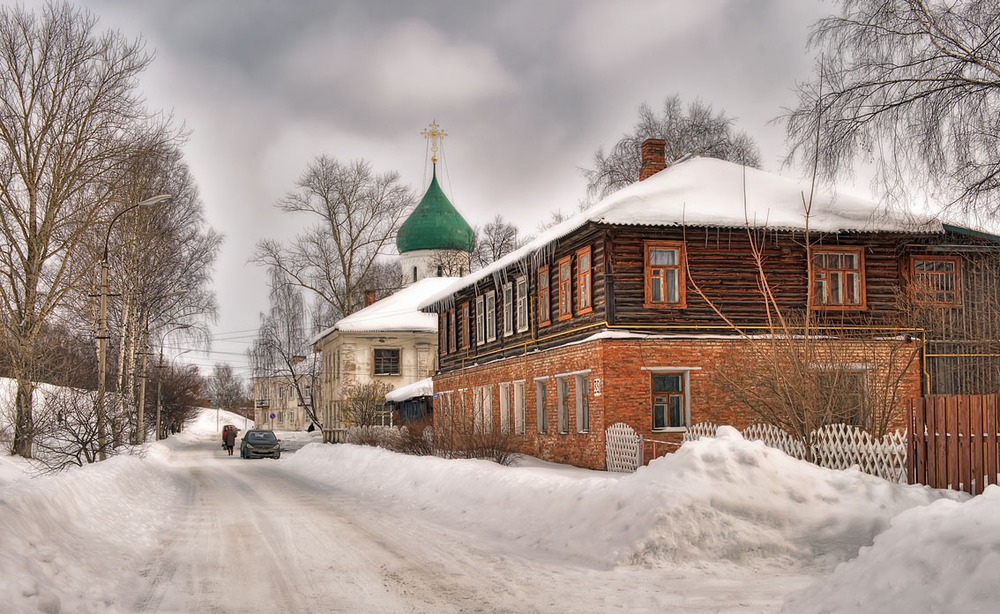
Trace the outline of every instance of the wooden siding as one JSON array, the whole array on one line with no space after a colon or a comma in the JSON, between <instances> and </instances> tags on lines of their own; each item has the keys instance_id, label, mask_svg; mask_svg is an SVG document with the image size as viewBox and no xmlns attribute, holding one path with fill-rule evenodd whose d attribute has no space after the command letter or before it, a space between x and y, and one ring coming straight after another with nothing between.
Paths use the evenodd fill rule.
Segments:
<instances>
[{"instance_id":1,"label":"wooden siding","mask_svg":"<svg viewBox=\"0 0 1000 614\"><path fill-rule=\"evenodd\" d=\"M733 332L712 305L741 327L764 327L768 319L746 228L699 228L601 225L592 222L496 274L488 276L453 296L457 315L465 302L470 305L470 347L440 349L440 370L444 372L553 347L584 338L607 327L626 327L630 329ZM813 246L863 247L865 309L813 310L814 322L820 325L906 330L925 329L930 354L968 354L970 346L961 343L976 338L975 357L931 357L927 364L942 373L942 382L934 381L934 392L992 392L1000 382L1000 271L996 252L976 255L967 248L997 249L998 245L982 238L952 234L863 233L815 234L810 238ZM761 242L768 283L785 316L799 322L808 304L809 280L803 233L758 231L754 239ZM918 319L904 306L911 254L963 253L962 306L946 310L932 309L933 322ZM646 241L683 242L690 279L686 277L686 304L684 308L645 307L644 245ZM504 336L503 283L525 275L530 299L528 330ZM476 343L476 298L494 290L497 297L497 339L481 345ZM593 311L578 315L576 263L578 249L591 247ZM568 256L572 258L573 318L558 320L558 261ZM538 269L549 265L549 325L538 326ZM960 371L972 360L978 365L976 386L966 387ZM463 318L458 317L457 336L463 340ZM932 345L947 340L951 345Z\"/></svg>"},{"instance_id":2,"label":"wooden siding","mask_svg":"<svg viewBox=\"0 0 1000 614\"><path fill-rule=\"evenodd\" d=\"M544 256L512 265L502 275L490 275L455 294L455 311L460 314L462 304L468 302L470 306L471 347L452 352L439 351L441 370L445 372L483 361L519 355L528 351L563 343L571 331L577 331L580 338L597 330L606 322L606 287L604 276L606 252L606 230L590 224L573 234L558 241L554 249ZM504 278L513 283L523 274L527 278L529 301L529 325L527 331L517 332L510 336L504 336L502 288ZM476 317L476 298L490 291L497 291L497 339L480 345L476 343L475 327ZM583 315L578 314L577 251L587 246L591 246L591 273L592 309ZM558 260L571 255L573 317L560 321L558 317ZM540 327L538 321L538 281L537 276L538 266L549 265L550 325ZM462 337L460 324L457 336ZM514 314L516 318L516 295Z\"/></svg>"}]
</instances>

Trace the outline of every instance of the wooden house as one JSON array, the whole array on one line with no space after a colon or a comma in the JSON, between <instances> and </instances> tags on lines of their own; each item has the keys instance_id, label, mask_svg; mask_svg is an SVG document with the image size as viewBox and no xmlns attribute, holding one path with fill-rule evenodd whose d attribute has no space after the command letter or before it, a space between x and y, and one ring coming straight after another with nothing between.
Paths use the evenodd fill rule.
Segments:
<instances>
[{"instance_id":1,"label":"wooden house","mask_svg":"<svg viewBox=\"0 0 1000 614\"><path fill-rule=\"evenodd\" d=\"M902 402L928 391L935 377L927 372L926 335L917 314L950 314L960 321L970 262L998 246L997 237L970 232L932 219L888 213L866 198L824 192L810 196L808 184L715 159L695 158L665 166L662 140L643 143L644 178L559 225L490 266L459 279L422 304L439 315L439 371L434 375L435 432L465 423L474 432L498 432L517 450L548 460L593 468L606 468L605 431L610 425L623 422L647 439L676 443L691 425L705 421L744 427L758 415L720 382L735 370L748 371L744 381L760 386L770 366L747 361L753 345L783 336L797 340L808 334L827 341L808 366L832 390L862 406L875 385L891 386L883 420L902 425Z\"/></svg>"}]
</instances>

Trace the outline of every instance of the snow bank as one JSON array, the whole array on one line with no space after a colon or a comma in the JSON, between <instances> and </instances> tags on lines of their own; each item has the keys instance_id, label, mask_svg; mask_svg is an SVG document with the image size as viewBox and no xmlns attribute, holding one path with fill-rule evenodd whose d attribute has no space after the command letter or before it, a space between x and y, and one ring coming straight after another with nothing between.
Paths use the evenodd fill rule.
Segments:
<instances>
[{"instance_id":1,"label":"snow bank","mask_svg":"<svg viewBox=\"0 0 1000 614\"><path fill-rule=\"evenodd\" d=\"M892 520L890 528L876 537L873 546L862 548L857 558L839 565L830 577L826 577L791 597L782 611L790 614L876 612L884 614L911 614L915 612L996 612L1000 603L1000 486L989 486L982 495L961 503L944 499L928 506L907 510Z\"/></svg>"},{"instance_id":2,"label":"snow bank","mask_svg":"<svg viewBox=\"0 0 1000 614\"><path fill-rule=\"evenodd\" d=\"M109 579L131 573L150 557L154 533L167 519L160 513L175 492L169 479L157 470L158 465L133 457L122 456L100 463L50 476L20 480L4 487L0 494L0 591L4 611L23 612L33 611L50 612L104 611L116 600L109 583L93 582L93 566L101 566Z\"/></svg>"},{"instance_id":3,"label":"snow bank","mask_svg":"<svg viewBox=\"0 0 1000 614\"><path fill-rule=\"evenodd\" d=\"M852 557L889 525L890 518L911 507L925 505L947 494L924 487L898 485L855 471L832 471L799 461L761 443L747 441L730 428L718 438L693 442L626 477L591 471L579 477L497 465L490 462L407 457L378 449L347 445L307 446L284 462L289 470L308 472L314 478L360 495L381 497L429 514L447 524L476 529L516 548L531 547L605 566L632 565L656 567L681 563L697 565L720 562L754 566L760 564L831 566Z\"/></svg>"}]
</instances>

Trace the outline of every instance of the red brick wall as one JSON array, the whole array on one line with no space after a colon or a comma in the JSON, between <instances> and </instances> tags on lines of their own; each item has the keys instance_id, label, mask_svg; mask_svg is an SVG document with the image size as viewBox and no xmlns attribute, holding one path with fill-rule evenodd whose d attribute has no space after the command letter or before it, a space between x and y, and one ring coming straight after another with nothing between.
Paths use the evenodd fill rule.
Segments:
<instances>
[{"instance_id":1,"label":"red brick wall","mask_svg":"<svg viewBox=\"0 0 1000 614\"><path fill-rule=\"evenodd\" d=\"M489 384L492 388L493 428L500 429L499 382L525 381L525 435L512 437L518 451L550 461L597 469L605 469L605 429L616 422L624 422L645 438L680 443L682 432L652 431L651 396L651 376L657 368L689 369L690 423L711 422L744 428L756 420L748 408L732 405L713 383L713 370L727 364L746 342L736 339L710 338L674 339L629 339L596 340L482 365L474 365L434 377L434 392L466 390L466 408L472 408L471 396L473 388ZM567 433L558 433L556 375L589 370L589 432L580 433L576 421L576 377L568 377L569 391L567 402L569 428ZM901 426L906 419L901 404L908 398L919 396L919 367L915 360L902 378L895 424ZM538 433L535 380L544 377L548 391L545 434ZM658 451L670 450L670 446L659 446ZM442 414L435 410L435 421Z\"/></svg>"}]
</instances>

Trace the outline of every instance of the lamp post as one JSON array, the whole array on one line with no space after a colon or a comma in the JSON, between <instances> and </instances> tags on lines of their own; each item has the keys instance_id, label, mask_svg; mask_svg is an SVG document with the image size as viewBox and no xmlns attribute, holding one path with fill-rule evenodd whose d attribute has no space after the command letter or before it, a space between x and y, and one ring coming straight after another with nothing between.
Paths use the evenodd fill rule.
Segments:
<instances>
[{"instance_id":1,"label":"lamp post","mask_svg":"<svg viewBox=\"0 0 1000 614\"><path fill-rule=\"evenodd\" d=\"M120 211L109 223L103 250L100 280L99 329L97 338L98 342L98 386L96 398L96 422L98 445L98 456L101 461L106 460L105 410L104 404L106 381L107 319L108 277L109 264L108 260L110 235L114 223L127 212L140 207L154 206L172 198L170 194L162 194L144 200Z\"/></svg>"}]
</instances>

